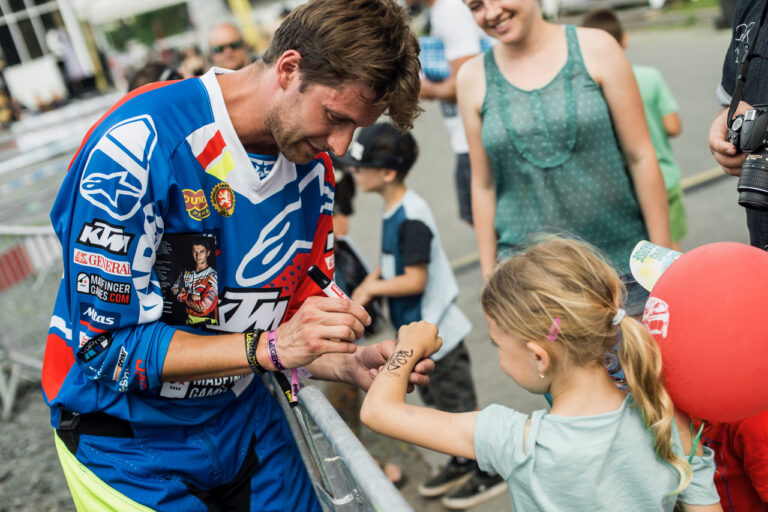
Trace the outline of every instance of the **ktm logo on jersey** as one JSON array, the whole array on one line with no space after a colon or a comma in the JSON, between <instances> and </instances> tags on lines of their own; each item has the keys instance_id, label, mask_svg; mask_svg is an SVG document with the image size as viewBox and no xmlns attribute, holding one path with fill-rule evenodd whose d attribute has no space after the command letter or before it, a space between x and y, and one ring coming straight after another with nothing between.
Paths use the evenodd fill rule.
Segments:
<instances>
[{"instance_id":1,"label":"ktm logo on jersey","mask_svg":"<svg viewBox=\"0 0 768 512\"><path fill-rule=\"evenodd\" d=\"M149 164L157 139L155 127L151 117L147 115L141 115L121 122L110 128L99 140L88 156L80 183L80 194L93 205L108 213L112 218L121 221L132 217L140 208L141 200L147 188Z\"/></svg>"},{"instance_id":2,"label":"ktm logo on jersey","mask_svg":"<svg viewBox=\"0 0 768 512\"><path fill-rule=\"evenodd\" d=\"M102 220L95 219L94 222L84 224L77 241L84 245L100 248L117 255L126 255L134 235L125 233L123 227L110 224Z\"/></svg>"},{"instance_id":3,"label":"ktm logo on jersey","mask_svg":"<svg viewBox=\"0 0 768 512\"><path fill-rule=\"evenodd\" d=\"M276 329L284 317L290 297L280 297L280 288L249 289L225 288L219 299L219 314L220 326L206 326L211 330L230 332L244 332L255 327L264 330Z\"/></svg>"}]
</instances>

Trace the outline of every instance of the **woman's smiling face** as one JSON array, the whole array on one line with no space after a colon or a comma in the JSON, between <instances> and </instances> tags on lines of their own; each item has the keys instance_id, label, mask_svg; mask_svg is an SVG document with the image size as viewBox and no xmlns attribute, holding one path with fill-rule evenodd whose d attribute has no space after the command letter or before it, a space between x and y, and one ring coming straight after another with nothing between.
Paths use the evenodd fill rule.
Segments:
<instances>
[{"instance_id":1,"label":"woman's smiling face","mask_svg":"<svg viewBox=\"0 0 768 512\"><path fill-rule=\"evenodd\" d=\"M538 5L537 0L464 0L478 26L486 33L501 42L512 43L520 41L526 34L532 23L536 18L541 16Z\"/></svg>"}]
</instances>

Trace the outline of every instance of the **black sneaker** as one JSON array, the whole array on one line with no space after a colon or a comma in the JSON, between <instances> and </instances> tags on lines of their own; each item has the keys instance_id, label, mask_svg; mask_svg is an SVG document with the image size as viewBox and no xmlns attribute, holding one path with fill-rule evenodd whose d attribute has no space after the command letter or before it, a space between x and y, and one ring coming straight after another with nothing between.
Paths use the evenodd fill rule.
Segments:
<instances>
[{"instance_id":1,"label":"black sneaker","mask_svg":"<svg viewBox=\"0 0 768 512\"><path fill-rule=\"evenodd\" d=\"M451 458L449 462L439 470L437 474L433 476L425 482L419 485L418 491L421 496L428 498L438 497L444 494L450 490L463 484L468 481L477 469L475 461L467 461L463 463L457 462L455 458Z\"/></svg>"},{"instance_id":2,"label":"black sneaker","mask_svg":"<svg viewBox=\"0 0 768 512\"><path fill-rule=\"evenodd\" d=\"M506 493L508 488L506 483L500 476L487 474L478 470L472 474L471 478L463 485L442 499L441 502L444 507L451 509L467 509Z\"/></svg>"}]
</instances>

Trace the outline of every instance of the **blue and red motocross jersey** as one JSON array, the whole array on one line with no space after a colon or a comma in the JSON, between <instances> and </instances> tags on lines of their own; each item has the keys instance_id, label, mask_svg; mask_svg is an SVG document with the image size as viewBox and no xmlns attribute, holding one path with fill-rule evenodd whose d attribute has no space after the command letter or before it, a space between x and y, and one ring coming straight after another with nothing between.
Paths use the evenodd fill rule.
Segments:
<instances>
[{"instance_id":1,"label":"blue and red motocross jersey","mask_svg":"<svg viewBox=\"0 0 768 512\"><path fill-rule=\"evenodd\" d=\"M226 408L238 397L263 385L251 375L184 382L161 382L161 371L171 337L178 328L202 334L243 332L252 328L273 329L292 316L306 298L320 292L305 272L312 264L333 273L332 211L334 188L333 169L327 154L320 154L307 165L296 165L279 154L271 172L262 178L256 173L230 121L215 74L214 69L202 77L147 86L127 95L92 128L72 161L50 215L63 249L64 273L54 309L45 352L42 379L44 395L52 411L52 425L58 426L59 406L81 413L98 411L146 425L197 425ZM160 320L163 307L161 287L154 265L159 244L165 235L197 233L215 236L218 288L218 325L207 325L204 329L168 324Z\"/></svg>"}]
</instances>

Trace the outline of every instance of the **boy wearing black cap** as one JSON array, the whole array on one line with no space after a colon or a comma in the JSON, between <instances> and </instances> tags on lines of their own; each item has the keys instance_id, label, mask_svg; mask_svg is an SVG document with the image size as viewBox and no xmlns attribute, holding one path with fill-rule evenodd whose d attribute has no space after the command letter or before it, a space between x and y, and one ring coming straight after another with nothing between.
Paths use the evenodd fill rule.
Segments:
<instances>
[{"instance_id":1,"label":"boy wearing black cap","mask_svg":"<svg viewBox=\"0 0 768 512\"><path fill-rule=\"evenodd\" d=\"M462 340L471 332L471 323L455 303L458 293L458 286L448 259L442 247L431 210L425 200L405 185L405 178L419 154L412 134L401 134L389 123L378 123L361 130L344 157L334 157L335 164L350 168L361 191L379 193L385 201L382 229L382 251L380 265L352 293L352 300L364 306L376 297L387 298L391 320L395 329L414 321L424 320L436 324L443 341L442 348L431 357L437 362L428 386L419 388L420 395L426 404L447 412L466 412L475 410L477 406L468 353ZM475 462L454 457L438 474L420 486L419 493L428 497L437 497L470 480L481 479L482 497L473 491L464 506L469 507L506 491L506 485L502 479L479 472Z\"/></svg>"}]
</instances>

